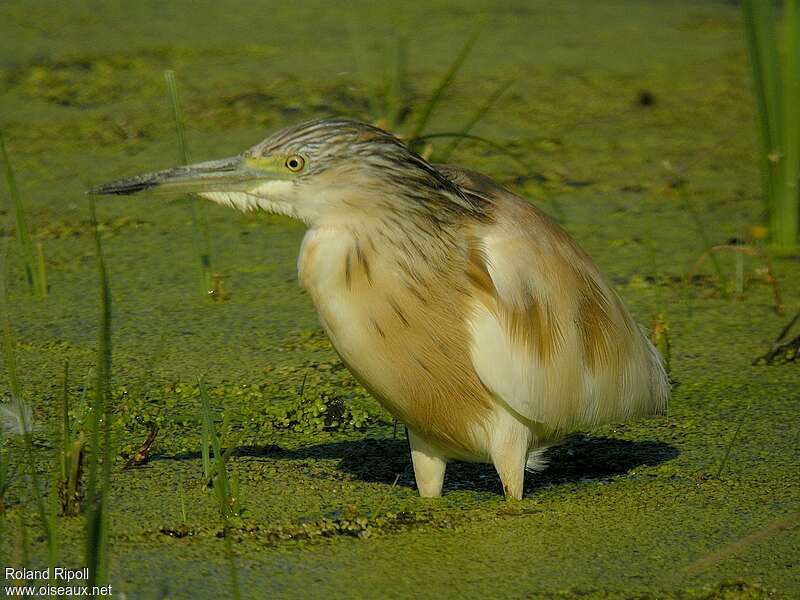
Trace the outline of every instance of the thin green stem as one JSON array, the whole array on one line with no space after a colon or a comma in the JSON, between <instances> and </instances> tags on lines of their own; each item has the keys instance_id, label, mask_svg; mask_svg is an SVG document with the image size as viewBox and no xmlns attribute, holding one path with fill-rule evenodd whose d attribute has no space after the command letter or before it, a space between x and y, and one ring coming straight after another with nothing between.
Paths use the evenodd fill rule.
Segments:
<instances>
[{"instance_id":1,"label":"thin green stem","mask_svg":"<svg viewBox=\"0 0 800 600\"><path fill-rule=\"evenodd\" d=\"M230 538L231 534L230 519L239 515L240 511L238 496L238 476L229 477L226 462L227 458L230 454L230 446L224 454L221 449L220 441L214 426L213 416L207 390L204 382L201 377L198 381L201 403L201 416L203 424L202 449L204 457L207 456L209 442L213 453L214 463L213 467L209 466L211 471L212 483L217 500L219 510L223 523L226 556L229 563L229 574L233 597L237 600L241 598L237 567L234 558Z\"/></svg>"},{"instance_id":2,"label":"thin green stem","mask_svg":"<svg viewBox=\"0 0 800 600\"><path fill-rule=\"evenodd\" d=\"M486 115L505 92L515 81L511 80L500 84L481 106L477 110L460 131L461 136L468 135L481 119ZM455 136L445 149L437 157L438 162L446 162L464 138Z\"/></svg>"},{"instance_id":3,"label":"thin green stem","mask_svg":"<svg viewBox=\"0 0 800 600\"><path fill-rule=\"evenodd\" d=\"M513 153L508 150L503 146L491 140L478 136L466 133L456 132L440 132L413 137L408 139L409 145L415 145L428 140L444 138L459 138L473 141L490 147L498 152L510 158L520 166L524 168L527 173L531 172L530 166Z\"/></svg>"},{"instance_id":4,"label":"thin green stem","mask_svg":"<svg viewBox=\"0 0 800 600\"><path fill-rule=\"evenodd\" d=\"M37 272L35 256L26 214L15 176L6 147L4 138L0 130L0 155L5 165L5 177L12 202L14 206L17 237L23 262L27 282L34 295L41 296L42 283Z\"/></svg>"},{"instance_id":5,"label":"thin green stem","mask_svg":"<svg viewBox=\"0 0 800 600\"><path fill-rule=\"evenodd\" d=\"M42 298L48 295L48 286L46 270L46 264L43 249L43 245L41 242L37 242L36 247L37 258L36 267L36 272L37 294Z\"/></svg>"},{"instance_id":6,"label":"thin green stem","mask_svg":"<svg viewBox=\"0 0 800 600\"><path fill-rule=\"evenodd\" d=\"M205 205L192 196L190 200L194 243L198 258L200 269L200 291L203 296L207 296L212 287L212 267L209 228ZM185 121L179 98L177 84L174 71L168 69L164 74L176 128L180 159L183 165L190 164L190 158L185 131Z\"/></svg>"},{"instance_id":7,"label":"thin green stem","mask_svg":"<svg viewBox=\"0 0 800 600\"><path fill-rule=\"evenodd\" d=\"M107 567L107 538L108 534L107 509L111 470L110 406L108 399L110 388L111 358L111 301L106 269L97 224L94 197L90 196L90 217L94 240L100 289L101 320L98 343L95 390L89 426L89 468L87 490L87 510L86 563L89 568L88 586L92 587L105 580ZM101 428L102 430L102 464L101 460Z\"/></svg>"},{"instance_id":8,"label":"thin green stem","mask_svg":"<svg viewBox=\"0 0 800 600\"><path fill-rule=\"evenodd\" d=\"M732 450L736 442L743 427L745 420L749 415L752 402L749 401L744 414L740 419L734 432L729 442L726 447L722 460L721 460L716 473L716 478L719 479L728 463Z\"/></svg>"},{"instance_id":9,"label":"thin green stem","mask_svg":"<svg viewBox=\"0 0 800 600\"><path fill-rule=\"evenodd\" d=\"M58 462L56 459L51 476L51 482L49 496L49 511L48 515L49 529L53 532L52 541L48 549L48 560L49 572L51 575L50 583L55 586L56 580L54 575L58 560L58 539L56 534L57 530L58 502L58 483L59 479L58 474Z\"/></svg>"},{"instance_id":10,"label":"thin green stem","mask_svg":"<svg viewBox=\"0 0 800 600\"><path fill-rule=\"evenodd\" d=\"M3 428L0 426L0 539L3 539L3 527L5 523L5 495L8 485L8 456L4 450L5 446L4 433ZM4 299L6 294L5 285L8 275L5 258L7 251L7 242L3 247L3 251L0 255L0 287L1 285L0 293ZM8 364L7 357L9 353L6 342L6 326L3 322L3 334L2 351L8 370ZM0 298L0 302L5 301Z\"/></svg>"},{"instance_id":11,"label":"thin green stem","mask_svg":"<svg viewBox=\"0 0 800 600\"><path fill-rule=\"evenodd\" d=\"M400 118L403 111L403 103L405 96L407 83L408 41L406 36L402 34L398 34L396 38L394 52L394 67L392 70L390 83L387 92L387 125L390 130L400 125Z\"/></svg>"},{"instance_id":12,"label":"thin green stem","mask_svg":"<svg viewBox=\"0 0 800 600\"><path fill-rule=\"evenodd\" d=\"M7 258L0 266L0 312L2 315L3 337L3 343L2 347L3 357L7 372L12 396L19 398L22 394L21 386L19 381L16 363L15 343L10 318L8 314L8 292L6 284L9 276Z\"/></svg>"},{"instance_id":13,"label":"thin green stem","mask_svg":"<svg viewBox=\"0 0 800 600\"><path fill-rule=\"evenodd\" d=\"M185 525L187 522L187 515L183 485L181 479L178 482L178 488L179 502L181 513L182 523Z\"/></svg>"},{"instance_id":14,"label":"thin green stem","mask_svg":"<svg viewBox=\"0 0 800 600\"><path fill-rule=\"evenodd\" d=\"M0 428L0 539L2 539L5 510L5 495L8 485L8 458L4 446L4 437L2 432L2 428Z\"/></svg>"},{"instance_id":15,"label":"thin green stem","mask_svg":"<svg viewBox=\"0 0 800 600\"><path fill-rule=\"evenodd\" d=\"M465 44L423 108L409 137L412 139L419 138L426 127L434 110L441 100L444 93L451 84L477 40L481 29L477 29L470 37Z\"/></svg>"},{"instance_id":16,"label":"thin green stem","mask_svg":"<svg viewBox=\"0 0 800 600\"><path fill-rule=\"evenodd\" d=\"M724 298L729 298L727 279L724 273L716 253L712 251L713 245L708 236L705 228L699 214L686 195L684 195L684 204L687 210L695 224L698 233L703 243L704 249L712 263L718 279L721 293Z\"/></svg>"},{"instance_id":17,"label":"thin green stem","mask_svg":"<svg viewBox=\"0 0 800 600\"><path fill-rule=\"evenodd\" d=\"M206 387L202 379L198 379L198 384L200 392L202 416L204 431L204 447L208 449L207 443L210 443L213 456L213 466L209 467L213 486L219 505L220 512L225 520L231 514L230 489L229 480L224 457L216 430L214 426L213 416Z\"/></svg>"},{"instance_id":18,"label":"thin green stem","mask_svg":"<svg viewBox=\"0 0 800 600\"><path fill-rule=\"evenodd\" d=\"M180 103L178 93L177 84L174 71L168 69L164 74L167 87L176 128L176 133L178 141L179 156L181 163L185 165L189 164L190 160L186 139L183 112Z\"/></svg>"},{"instance_id":19,"label":"thin green stem","mask_svg":"<svg viewBox=\"0 0 800 600\"><path fill-rule=\"evenodd\" d=\"M61 447L60 474L62 481L67 481L68 476L71 469L68 463L68 453L71 447L71 432L69 410L70 411L68 390L69 382L69 362L67 358L64 364L64 370L62 392L62 418Z\"/></svg>"},{"instance_id":20,"label":"thin green stem","mask_svg":"<svg viewBox=\"0 0 800 600\"><path fill-rule=\"evenodd\" d=\"M0 427L0 539L5 539L6 532L4 531L6 514L5 505L5 495L8 485L8 456L4 449L4 441L2 431ZM5 559L0 548L0 560Z\"/></svg>"}]
</instances>

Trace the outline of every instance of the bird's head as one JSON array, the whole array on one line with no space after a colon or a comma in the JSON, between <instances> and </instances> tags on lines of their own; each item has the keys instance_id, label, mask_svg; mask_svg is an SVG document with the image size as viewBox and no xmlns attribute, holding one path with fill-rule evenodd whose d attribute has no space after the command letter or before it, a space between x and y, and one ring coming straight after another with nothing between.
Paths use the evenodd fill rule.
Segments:
<instances>
[{"instance_id":1,"label":"bird's head","mask_svg":"<svg viewBox=\"0 0 800 600\"><path fill-rule=\"evenodd\" d=\"M183 166L115 181L90 190L96 194L132 194L147 190L154 193L194 193L218 203L245 211L260 210L289 215L314 225L324 219L344 219L390 211L397 213L406 208L418 213L421 209L442 213L436 218L443 218L447 213L474 210L474 204L462 194L454 184L390 133L361 122L339 119L306 122L280 131L235 157Z\"/></svg>"}]
</instances>

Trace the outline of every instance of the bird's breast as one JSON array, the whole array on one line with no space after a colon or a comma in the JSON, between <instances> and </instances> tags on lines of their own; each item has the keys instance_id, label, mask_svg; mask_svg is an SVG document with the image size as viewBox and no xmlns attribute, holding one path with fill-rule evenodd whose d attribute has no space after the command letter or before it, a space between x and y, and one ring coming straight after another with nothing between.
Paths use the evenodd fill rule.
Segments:
<instances>
[{"instance_id":1,"label":"bird's breast","mask_svg":"<svg viewBox=\"0 0 800 600\"><path fill-rule=\"evenodd\" d=\"M404 242L393 243L381 237L381 233L365 229L351 230L317 228L308 231L303 241L297 266L300 282L312 298L323 326L339 355L358 380L395 416L417 431L460 449L476 446L470 438L490 405L486 390L478 378L470 361L467 316L470 305L462 277L464 268L452 264L441 248L425 248L419 243L420 256L414 256L413 244ZM403 250L401 243L406 243L409 250Z\"/></svg>"}]
</instances>

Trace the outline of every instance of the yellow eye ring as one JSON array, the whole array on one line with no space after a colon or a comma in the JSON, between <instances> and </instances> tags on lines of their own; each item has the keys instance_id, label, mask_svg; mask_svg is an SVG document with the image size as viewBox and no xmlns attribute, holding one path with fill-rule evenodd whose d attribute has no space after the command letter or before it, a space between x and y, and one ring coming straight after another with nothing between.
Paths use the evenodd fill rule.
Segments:
<instances>
[{"instance_id":1,"label":"yellow eye ring","mask_svg":"<svg viewBox=\"0 0 800 600\"><path fill-rule=\"evenodd\" d=\"M285 165L287 169L293 172L298 172L304 169L305 164L305 160L301 156L297 155L292 155L286 158Z\"/></svg>"}]
</instances>

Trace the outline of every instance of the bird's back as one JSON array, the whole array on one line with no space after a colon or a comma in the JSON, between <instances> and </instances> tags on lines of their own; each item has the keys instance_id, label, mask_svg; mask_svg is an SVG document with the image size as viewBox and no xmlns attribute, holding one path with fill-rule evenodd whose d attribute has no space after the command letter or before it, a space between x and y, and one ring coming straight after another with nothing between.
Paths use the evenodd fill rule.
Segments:
<instances>
[{"instance_id":1,"label":"bird's back","mask_svg":"<svg viewBox=\"0 0 800 600\"><path fill-rule=\"evenodd\" d=\"M467 194L474 194L490 206L491 220L473 227L467 276L476 293L470 322L472 363L482 382L519 416L561 432L578 426L620 421L665 410L669 395L669 383L657 351L641 331L615 291L585 252L556 224L534 206L480 174L450 166L436 167Z\"/></svg>"}]
</instances>

